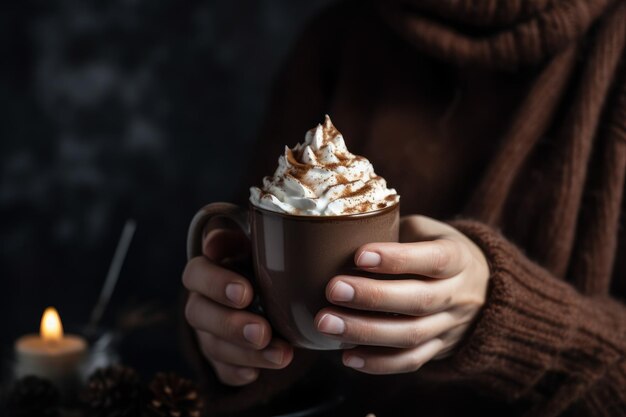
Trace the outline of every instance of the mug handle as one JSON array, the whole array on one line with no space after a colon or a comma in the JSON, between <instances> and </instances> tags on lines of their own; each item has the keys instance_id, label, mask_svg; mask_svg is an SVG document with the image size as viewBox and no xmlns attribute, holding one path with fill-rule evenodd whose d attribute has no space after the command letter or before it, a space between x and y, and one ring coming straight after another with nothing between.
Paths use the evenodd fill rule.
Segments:
<instances>
[{"instance_id":1,"label":"mug handle","mask_svg":"<svg viewBox=\"0 0 626 417\"><path fill-rule=\"evenodd\" d=\"M224 218L232 220L244 233L249 240L251 236L250 226L246 210L232 203L217 202L206 205L195 214L190 224L187 236L187 259L189 260L203 254L202 250L203 240L206 231L206 227L211 219L218 218Z\"/></svg>"},{"instance_id":2,"label":"mug handle","mask_svg":"<svg viewBox=\"0 0 626 417\"><path fill-rule=\"evenodd\" d=\"M221 202L217 202L208 204L198 211L193 218L188 229L187 240L187 258L190 260L195 257L203 255L202 246L208 223L215 218L225 218L233 221L244 233L249 240L251 239L251 229L247 210L231 203ZM264 315L264 312L259 295L259 289L254 274L250 275L246 275L254 289L254 298L247 310L256 314Z\"/></svg>"}]
</instances>

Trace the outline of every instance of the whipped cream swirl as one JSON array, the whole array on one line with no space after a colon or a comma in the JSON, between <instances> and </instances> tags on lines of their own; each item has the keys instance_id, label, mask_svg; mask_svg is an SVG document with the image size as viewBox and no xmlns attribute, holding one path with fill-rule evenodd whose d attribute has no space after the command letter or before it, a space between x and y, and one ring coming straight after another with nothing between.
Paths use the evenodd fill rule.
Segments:
<instances>
[{"instance_id":1,"label":"whipped cream swirl","mask_svg":"<svg viewBox=\"0 0 626 417\"><path fill-rule=\"evenodd\" d=\"M372 164L364 157L351 154L347 149L342 135L333 125L327 114L324 124L310 130L306 134L304 143L298 144L292 149L285 147L284 155L279 156L278 167L273 176L263 178L263 188L250 187L250 202L256 206L273 211L297 215L342 215L368 212L382 209L397 204L400 198L395 189L388 188L385 179L375 174Z\"/></svg>"}]
</instances>

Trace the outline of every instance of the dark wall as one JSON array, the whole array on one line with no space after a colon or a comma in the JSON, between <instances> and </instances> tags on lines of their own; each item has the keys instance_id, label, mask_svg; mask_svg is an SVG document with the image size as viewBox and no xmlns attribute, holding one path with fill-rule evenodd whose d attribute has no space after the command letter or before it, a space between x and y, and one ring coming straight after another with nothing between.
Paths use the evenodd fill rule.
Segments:
<instances>
[{"instance_id":1,"label":"dark wall","mask_svg":"<svg viewBox=\"0 0 626 417\"><path fill-rule=\"evenodd\" d=\"M305 1L285 0L238 1L112 0L97 3L80 0L44 0L32 2L10 2L0 14L0 139L0 296L3 350L10 351L12 342L19 334L36 331L43 307L55 305L68 326L84 324L96 299L125 220L133 217L139 225L106 321L111 325L123 310L150 302L171 317L180 291L180 274L185 262L184 241L189 218L203 203L233 198L231 191L243 172L248 156L241 152L255 137L273 75L306 20L330 0ZM175 337L161 337L175 329L171 318L152 339L142 339L152 350L174 342Z\"/></svg>"}]
</instances>

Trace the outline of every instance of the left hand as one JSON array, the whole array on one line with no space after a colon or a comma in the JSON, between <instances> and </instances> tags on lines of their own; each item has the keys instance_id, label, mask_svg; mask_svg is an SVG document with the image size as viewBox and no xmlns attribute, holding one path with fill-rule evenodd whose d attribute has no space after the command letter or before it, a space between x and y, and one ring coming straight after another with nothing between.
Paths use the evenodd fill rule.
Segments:
<instances>
[{"instance_id":1,"label":"left hand","mask_svg":"<svg viewBox=\"0 0 626 417\"><path fill-rule=\"evenodd\" d=\"M353 276L335 276L326 287L326 297L335 307L324 308L317 315L315 321L318 330L325 334L358 346L343 352L343 364L368 374L389 374L415 371L431 359L438 359L450 355L462 339L485 302L490 272L485 256L476 244L453 227L424 216L415 215L402 218L400 230L400 243L370 243L359 248L355 254L355 264L364 271L383 274L412 274L412 279L382 280Z\"/></svg>"}]
</instances>

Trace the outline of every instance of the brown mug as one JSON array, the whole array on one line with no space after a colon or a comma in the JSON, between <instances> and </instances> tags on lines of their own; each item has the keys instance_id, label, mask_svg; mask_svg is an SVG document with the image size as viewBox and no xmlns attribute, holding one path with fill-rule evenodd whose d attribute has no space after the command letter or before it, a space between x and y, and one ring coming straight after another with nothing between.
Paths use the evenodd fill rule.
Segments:
<instances>
[{"instance_id":1,"label":"brown mug","mask_svg":"<svg viewBox=\"0 0 626 417\"><path fill-rule=\"evenodd\" d=\"M397 242L399 235L399 204L372 212L335 216L304 216L279 213L263 209L250 204L248 211L231 203L212 203L202 208L194 217L190 225L187 241L188 259L202 255L202 239L208 231L207 226L210 220L224 217L235 222L251 240L255 277L251 277L259 292L262 310L275 330L295 346L304 348L320 350L342 349L352 347L316 331L313 319L321 309L330 305L325 296L326 286L333 276L342 274L355 275L368 275L355 268L353 258L356 250L364 244L374 242Z\"/></svg>"}]
</instances>

